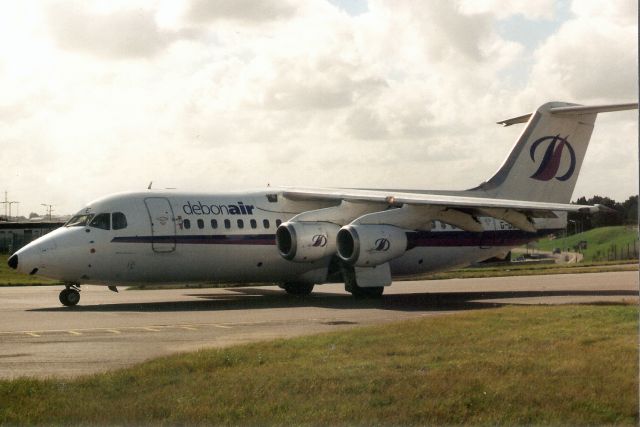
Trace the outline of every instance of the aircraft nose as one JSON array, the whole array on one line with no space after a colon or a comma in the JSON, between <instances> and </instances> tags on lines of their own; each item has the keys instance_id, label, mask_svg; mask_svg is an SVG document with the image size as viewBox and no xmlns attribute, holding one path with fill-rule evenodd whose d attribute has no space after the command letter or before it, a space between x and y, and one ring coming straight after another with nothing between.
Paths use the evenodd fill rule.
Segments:
<instances>
[{"instance_id":1,"label":"aircraft nose","mask_svg":"<svg viewBox=\"0 0 640 427\"><path fill-rule=\"evenodd\" d=\"M8 266L13 269L17 269L18 263L18 255L14 254L8 260Z\"/></svg>"}]
</instances>

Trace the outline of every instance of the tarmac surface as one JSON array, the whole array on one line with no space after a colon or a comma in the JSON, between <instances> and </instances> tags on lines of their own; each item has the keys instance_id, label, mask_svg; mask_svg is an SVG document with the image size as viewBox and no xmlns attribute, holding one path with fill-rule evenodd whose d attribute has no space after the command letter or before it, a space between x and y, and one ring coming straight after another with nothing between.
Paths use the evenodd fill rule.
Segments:
<instances>
[{"instance_id":1,"label":"tarmac surface","mask_svg":"<svg viewBox=\"0 0 640 427\"><path fill-rule=\"evenodd\" d=\"M124 290L116 294L102 287L86 286L82 288L80 305L71 308L60 306L58 299L59 287L0 287L0 378L13 378L21 376L48 377L71 377L130 366L148 359L176 353L270 339L290 337L403 320L424 316L434 316L469 310L481 310L507 304L612 304L638 301L638 271L619 272L397 282L387 289L382 300L356 300L339 285L318 285L311 296L302 298L289 296L277 287L209 288L204 289Z\"/></svg>"}]
</instances>

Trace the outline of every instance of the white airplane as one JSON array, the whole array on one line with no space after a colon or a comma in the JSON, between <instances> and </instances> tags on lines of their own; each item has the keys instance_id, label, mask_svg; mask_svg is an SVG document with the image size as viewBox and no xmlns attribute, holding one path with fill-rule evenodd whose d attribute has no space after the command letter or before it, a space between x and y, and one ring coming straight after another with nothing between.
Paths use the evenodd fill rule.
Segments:
<instances>
[{"instance_id":1,"label":"white airplane","mask_svg":"<svg viewBox=\"0 0 640 427\"><path fill-rule=\"evenodd\" d=\"M551 101L539 107L536 112L500 122L504 126L527 122L526 126L505 162L489 180L470 190L458 191L268 188L264 191L218 194L149 191L111 195L91 202L62 227L30 243L11 256L8 261L10 267L24 273L40 275L65 282L59 300L66 306L76 305L80 298L80 284L104 285L115 291L117 285L152 283L219 282L276 282L289 294L306 295L318 284L344 282L346 290L356 296L380 296L393 279L460 267L506 253L512 248L566 228L568 212L595 212L603 207L569 204L593 128L597 113L639 108L637 103L590 106Z\"/></svg>"}]
</instances>

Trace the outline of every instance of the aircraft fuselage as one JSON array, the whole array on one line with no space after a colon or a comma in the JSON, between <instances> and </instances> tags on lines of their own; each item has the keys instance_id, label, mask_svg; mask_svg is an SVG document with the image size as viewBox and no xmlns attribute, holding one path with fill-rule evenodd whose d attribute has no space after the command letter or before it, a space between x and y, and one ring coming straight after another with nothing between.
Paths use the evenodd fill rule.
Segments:
<instances>
[{"instance_id":1,"label":"aircraft fuselage","mask_svg":"<svg viewBox=\"0 0 640 427\"><path fill-rule=\"evenodd\" d=\"M208 194L150 191L115 195L91 203L76 215L77 221L72 220L64 226L33 242L18 252L18 270L72 283L107 285L111 286L137 283L234 282L300 282L318 284L332 281L335 268L330 257L310 262L292 262L283 258L276 247L275 233L278 226L302 212L334 206L334 201L290 201L270 191L230 194ZM490 217L479 217L484 232L464 231L435 220L430 231L407 230L408 251L389 263L393 278L422 274L466 265L505 253L511 248L564 228L565 216L549 220L534 233L522 231L503 221Z\"/></svg>"}]
</instances>

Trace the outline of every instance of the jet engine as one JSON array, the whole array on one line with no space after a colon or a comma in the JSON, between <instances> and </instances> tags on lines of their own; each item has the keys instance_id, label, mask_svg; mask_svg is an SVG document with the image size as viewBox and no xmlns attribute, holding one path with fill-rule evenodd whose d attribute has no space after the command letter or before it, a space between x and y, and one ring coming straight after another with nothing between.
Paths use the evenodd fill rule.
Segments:
<instances>
[{"instance_id":1,"label":"jet engine","mask_svg":"<svg viewBox=\"0 0 640 427\"><path fill-rule=\"evenodd\" d=\"M276 244L280 254L285 259L296 262L312 262L334 254L336 250L336 236L340 226L327 222L285 222L279 226L276 232Z\"/></svg>"},{"instance_id":2,"label":"jet engine","mask_svg":"<svg viewBox=\"0 0 640 427\"><path fill-rule=\"evenodd\" d=\"M341 228L337 235L337 253L340 258L347 263L359 267L373 267L382 264L400 256L406 252L408 245L407 236L404 230L394 226L384 225L348 225Z\"/></svg>"}]
</instances>

